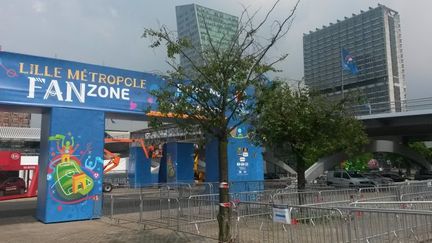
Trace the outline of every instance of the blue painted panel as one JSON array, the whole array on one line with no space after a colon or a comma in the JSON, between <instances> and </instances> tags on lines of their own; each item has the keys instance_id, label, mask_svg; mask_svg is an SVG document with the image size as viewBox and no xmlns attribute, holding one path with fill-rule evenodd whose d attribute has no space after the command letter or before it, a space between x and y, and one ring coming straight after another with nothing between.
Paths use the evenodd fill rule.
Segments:
<instances>
[{"instance_id":1,"label":"blue painted panel","mask_svg":"<svg viewBox=\"0 0 432 243\"><path fill-rule=\"evenodd\" d=\"M194 149L193 144L189 143L168 143L163 145L163 156L160 163L159 182L163 183L165 182L169 183L184 182L193 182L194 177L193 170L193 155Z\"/></svg>"},{"instance_id":2,"label":"blue painted panel","mask_svg":"<svg viewBox=\"0 0 432 243\"><path fill-rule=\"evenodd\" d=\"M218 182L219 180L219 160L218 147L218 143L217 139L210 139L212 140L208 140L205 146L205 154L206 172L205 176L206 182Z\"/></svg>"},{"instance_id":3,"label":"blue painted panel","mask_svg":"<svg viewBox=\"0 0 432 243\"><path fill-rule=\"evenodd\" d=\"M183 182L187 183L195 181L194 180L194 172L193 170L194 162L193 158L194 154L194 145L191 143L177 143L177 159L175 163L176 163L177 171L177 181L179 182Z\"/></svg>"},{"instance_id":4,"label":"blue painted panel","mask_svg":"<svg viewBox=\"0 0 432 243\"><path fill-rule=\"evenodd\" d=\"M152 181L152 177L150 167L151 169L151 163L150 159L146 157L142 148L140 147L130 147L130 152L129 159L127 163L128 175L129 183L132 188L138 188L150 184Z\"/></svg>"},{"instance_id":5,"label":"blue painted panel","mask_svg":"<svg viewBox=\"0 0 432 243\"><path fill-rule=\"evenodd\" d=\"M39 161L40 172L39 177L37 209L37 218L45 223L60 222L97 218L101 215L102 182L103 170L104 122L104 113L99 111L79 110L64 108L53 108L50 113L43 114L41 138L41 151Z\"/></svg>"}]
</instances>

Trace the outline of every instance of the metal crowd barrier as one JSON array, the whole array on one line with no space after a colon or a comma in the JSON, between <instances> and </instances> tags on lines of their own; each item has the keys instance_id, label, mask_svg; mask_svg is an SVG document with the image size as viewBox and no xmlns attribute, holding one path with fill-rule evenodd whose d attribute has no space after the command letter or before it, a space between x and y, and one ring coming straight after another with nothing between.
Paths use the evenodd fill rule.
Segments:
<instances>
[{"instance_id":1,"label":"metal crowd barrier","mask_svg":"<svg viewBox=\"0 0 432 243\"><path fill-rule=\"evenodd\" d=\"M379 202L373 202L367 201L369 202L356 202L350 203L349 207L350 206L355 207L370 208L374 208L395 209L404 209L417 210L421 210L432 211L432 201L395 201L391 202L391 201L387 202L383 201Z\"/></svg>"},{"instance_id":2,"label":"metal crowd barrier","mask_svg":"<svg viewBox=\"0 0 432 243\"><path fill-rule=\"evenodd\" d=\"M243 211L248 207L259 208L260 214L250 215L245 216L239 215L235 228L236 228L235 237L237 242L309 242L313 243L318 242L392 242L423 242L432 240L432 212L419 210L358 208L352 207L329 208L306 206L295 206L266 204L249 202L239 203L238 210ZM286 222L281 222L275 218L281 218L281 214Z\"/></svg>"},{"instance_id":3,"label":"metal crowd barrier","mask_svg":"<svg viewBox=\"0 0 432 243\"><path fill-rule=\"evenodd\" d=\"M410 239L405 232L408 228L417 239L425 239L423 228L430 225L418 224L413 218L421 220L430 219L430 215L424 211L432 208L432 201L428 200L432 195L432 189L429 181L405 183L386 187L375 187L355 189L327 190L295 192L283 189L273 190L242 191L230 193L232 205L233 234L241 242L380 242L384 239ZM103 203L103 214L115 222L132 222L185 232L216 239L218 230L217 218L219 207L219 196L217 187L212 183L195 185L184 183L177 184L160 184L152 185L146 188L124 190L120 193L104 194ZM275 205L284 209L289 209L290 221L284 224L274 222L273 208ZM390 219L398 223L390 227L386 232L383 228L376 232L374 230L386 224L378 216ZM245 182L236 186L250 189L255 188L259 185L254 182L249 186ZM400 213L391 210L408 211L412 214ZM401 222L407 222L414 227L398 224ZM372 210L382 210L385 214L379 215L377 211ZM313 241L314 236L324 241ZM367 218L373 222L361 220L361 217ZM371 230L367 227L376 227ZM402 219L407 221L396 221Z\"/></svg>"}]
</instances>

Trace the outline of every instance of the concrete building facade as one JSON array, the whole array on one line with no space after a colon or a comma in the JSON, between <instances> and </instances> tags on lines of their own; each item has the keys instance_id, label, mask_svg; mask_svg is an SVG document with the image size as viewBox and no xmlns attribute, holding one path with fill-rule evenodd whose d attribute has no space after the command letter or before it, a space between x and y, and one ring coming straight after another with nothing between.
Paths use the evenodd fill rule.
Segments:
<instances>
[{"instance_id":1,"label":"concrete building facade","mask_svg":"<svg viewBox=\"0 0 432 243\"><path fill-rule=\"evenodd\" d=\"M315 30L303 35L304 61L304 72L306 85L325 94L331 98L335 98L350 94L360 96L361 104L355 107L357 114L389 112L395 112L404 110L406 98L406 89L400 21L399 13L382 5L375 8L371 8L367 11L362 11L358 14L353 14L352 16ZM342 49L348 50L358 68L359 72L355 75L342 70L342 58L341 53Z\"/></svg>"}]
</instances>

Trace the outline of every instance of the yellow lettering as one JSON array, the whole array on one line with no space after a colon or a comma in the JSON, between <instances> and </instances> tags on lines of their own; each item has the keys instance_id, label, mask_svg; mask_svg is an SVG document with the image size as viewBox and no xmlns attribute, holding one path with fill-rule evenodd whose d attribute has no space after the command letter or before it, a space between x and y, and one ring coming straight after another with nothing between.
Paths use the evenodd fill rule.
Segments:
<instances>
[{"instance_id":1,"label":"yellow lettering","mask_svg":"<svg viewBox=\"0 0 432 243\"><path fill-rule=\"evenodd\" d=\"M44 76L48 77L52 77L53 75L49 73L49 68L50 67L46 66L44 68Z\"/></svg>"},{"instance_id":2,"label":"yellow lettering","mask_svg":"<svg viewBox=\"0 0 432 243\"><path fill-rule=\"evenodd\" d=\"M89 73L91 76L91 82L95 82L95 77L98 73L93 72L89 72Z\"/></svg>"},{"instance_id":3,"label":"yellow lettering","mask_svg":"<svg viewBox=\"0 0 432 243\"><path fill-rule=\"evenodd\" d=\"M80 72L78 70L73 73L71 69L68 69L67 78L70 80L74 79L75 80L79 80L80 78Z\"/></svg>"},{"instance_id":4,"label":"yellow lettering","mask_svg":"<svg viewBox=\"0 0 432 243\"><path fill-rule=\"evenodd\" d=\"M106 83L106 75L101 73L99 75L99 83L104 82L102 83Z\"/></svg>"},{"instance_id":5,"label":"yellow lettering","mask_svg":"<svg viewBox=\"0 0 432 243\"><path fill-rule=\"evenodd\" d=\"M87 72L88 71L85 70L81 71L81 79L79 80L86 81L87 81Z\"/></svg>"},{"instance_id":6,"label":"yellow lettering","mask_svg":"<svg viewBox=\"0 0 432 243\"><path fill-rule=\"evenodd\" d=\"M34 75L41 76L43 75L43 73L39 73L39 66L40 65L36 64L34 66L35 70L34 68Z\"/></svg>"},{"instance_id":7,"label":"yellow lettering","mask_svg":"<svg viewBox=\"0 0 432 243\"><path fill-rule=\"evenodd\" d=\"M19 73L26 74L28 74L28 71L24 71L24 63L19 63Z\"/></svg>"},{"instance_id":8,"label":"yellow lettering","mask_svg":"<svg viewBox=\"0 0 432 243\"><path fill-rule=\"evenodd\" d=\"M108 75L107 80L109 84L114 85L116 82L116 77L112 75Z\"/></svg>"},{"instance_id":9,"label":"yellow lettering","mask_svg":"<svg viewBox=\"0 0 432 243\"><path fill-rule=\"evenodd\" d=\"M131 87L132 85L132 79L128 77L127 76L124 80L124 82L127 87Z\"/></svg>"},{"instance_id":10,"label":"yellow lettering","mask_svg":"<svg viewBox=\"0 0 432 243\"><path fill-rule=\"evenodd\" d=\"M57 78L61 78L61 74L60 76L61 70L63 68L57 67L55 67L54 70L54 77Z\"/></svg>"},{"instance_id":11,"label":"yellow lettering","mask_svg":"<svg viewBox=\"0 0 432 243\"><path fill-rule=\"evenodd\" d=\"M120 76L117 76L117 85L121 85L119 84L122 83L124 81L124 77Z\"/></svg>"},{"instance_id":12,"label":"yellow lettering","mask_svg":"<svg viewBox=\"0 0 432 243\"><path fill-rule=\"evenodd\" d=\"M146 84L146 80L143 80L142 78L140 88L145 89Z\"/></svg>"}]
</instances>

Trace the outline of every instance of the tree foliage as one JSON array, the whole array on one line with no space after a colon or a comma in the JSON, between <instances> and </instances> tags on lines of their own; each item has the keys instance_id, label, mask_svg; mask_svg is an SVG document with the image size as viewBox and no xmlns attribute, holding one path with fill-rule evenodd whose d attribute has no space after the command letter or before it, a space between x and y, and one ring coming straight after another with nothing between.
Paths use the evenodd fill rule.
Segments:
<instances>
[{"instance_id":1,"label":"tree foliage","mask_svg":"<svg viewBox=\"0 0 432 243\"><path fill-rule=\"evenodd\" d=\"M348 154L355 154L367 141L367 137L363 130L362 124L347 112L344 106L345 100L341 100L336 102L330 101L320 94L312 92L304 87L290 87L287 83L280 81L275 81L268 87L263 89L259 96L257 103L257 109L258 115L252 124L255 128L254 135L256 141L260 144L270 147L281 149L286 153L291 153L295 155L298 175L299 190L305 187L305 183L304 172L308 166L316 162L319 158L333 153L342 151Z\"/></svg>"},{"instance_id":2,"label":"tree foliage","mask_svg":"<svg viewBox=\"0 0 432 243\"><path fill-rule=\"evenodd\" d=\"M254 93L247 90L258 86L264 81L263 74L276 70L273 66L286 58L288 54L283 54L271 60L267 55L269 51L287 32L293 18L297 3L286 18L272 23L273 32L266 38L260 38L261 28L268 22L271 15L279 3L277 1L261 21L253 25L255 13L251 15L245 10L241 16L238 27L234 34L226 35L220 39L213 39L206 25L206 33L207 44L195 46L189 39L178 39L174 32L169 31L164 25L159 30L145 29L143 36L152 40L150 47L154 48L164 46L167 51L167 61L173 70L167 72L167 86L159 90L152 91L152 95L156 97L160 112L167 114L169 113L188 118L199 124L203 131L219 138L227 134L236 127L248 120L254 111L253 106ZM179 56L183 57L193 70L187 70L178 61Z\"/></svg>"},{"instance_id":3,"label":"tree foliage","mask_svg":"<svg viewBox=\"0 0 432 243\"><path fill-rule=\"evenodd\" d=\"M425 143L421 141L412 141L408 143L408 147L415 151L421 155L426 159L429 161L432 161L432 149L427 147Z\"/></svg>"},{"instance_id":4,"label":"tree foliage","mask_svg":"<svg viewBox=\"0 0 432 243\"><path fill-rule=\"evenodd\" d=\"M372 158L373 160L373 154L371 153L362 153L357 155L356 155L345 161L343 170L344 169L348 171L358 171L363 172L369 170L368 163Z\"/></svg>"},{"instance_id":5,"label":"tree foliage","mask_svg":"<svg viewBox=\"0 0 432 243\"><path fill-rule=\"evenodd\" d=\"M246 10L241 14L235 34L227 33L221 38L213 38L203 16L206 33L202 35L206 41L202 46L187 39L178 39L174 32L169 31L164 25L159 30L145 29L143 37L151 39L151 48L165 47L167 51L167 61L171 68L167 74L166 86L151 92L156 97L159 110L162 114L179 118L176 122L188 126L198 126L203 132L219 139L219 182L228 182L227 142L229 133L238 126L250 120L255 114L254 90L265 82L263 75L268 72L275 71L274 65L285 59L287 55L283 54L272 59L268 54L274 46L289 30L298 2L294 6L291 11L287 11L287 15L279 20L272 21L272 15L277 7L279 1L277 1L261 20L257 22L256 13L251 14ZM219 226L219 242L227 242L229 238L229 210L221 205L218 216ZM229 193L227 188L220 190L219 202L225 204L229 202ZM271 33L266 33L266 38L261 34L263 27L271 24ZM181 66L178 57L185 60L189 67ZM186 122L182 121L186 117Z\"/></svg>"}]
</instances>

